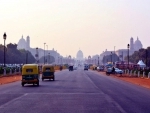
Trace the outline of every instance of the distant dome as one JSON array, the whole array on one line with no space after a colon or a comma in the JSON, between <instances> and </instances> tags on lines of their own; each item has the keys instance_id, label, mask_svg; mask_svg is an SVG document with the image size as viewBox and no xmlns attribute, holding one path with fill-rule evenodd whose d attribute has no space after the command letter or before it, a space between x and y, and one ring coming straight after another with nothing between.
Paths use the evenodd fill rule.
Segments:
<instances>
[{"instance_id":1,"label":"distant dome","mask_svg":"<svg viewBox=\"0 0 150 113\"><path fill-rule=\"evenodd\" d=\"M134 44L134 48L136 52L137 51L143 47L142 43L141 42L138 38L137 36L137 39Z\"/></svg>"},{"instance_id":2,"label":"distant dome","mask_svg":"<svg viewBox=\"0 0 150 113\"><path fill-rule=\"evenodd\" d=\"M22 38L19 40L17 48L20 49L26 49L26 41L23 37L22 35Z\"/></svg>"},{"instance_id":3,"label":"distant dome","mask_svg":"<svg viewBox=\"0 0 150 113\"><path fill-rule=\"evenodd\" d=\"M88 56L88 59L91 59L91 56Z\"/></svg>"},{"instance_id":4,"label":"distant dome","mask_svg":"<svg viewBox=\"0 0 150 113\"><path fill-rule=\"evenodd\" d=\"M23 37L19 40L18 44L21 43L19 44L26 43L25 39Z\"/></svg>"},{"instance_id":5,"label":"distant dome","mask_svg":"<svg viewBox=\"0 0 150 113\"><path fill-rule=\"evenodd\" d=\"M76 55L77 59L83 59L83 53L80 49L77 53L77 57Z\"/></svg>"}]
</instances>

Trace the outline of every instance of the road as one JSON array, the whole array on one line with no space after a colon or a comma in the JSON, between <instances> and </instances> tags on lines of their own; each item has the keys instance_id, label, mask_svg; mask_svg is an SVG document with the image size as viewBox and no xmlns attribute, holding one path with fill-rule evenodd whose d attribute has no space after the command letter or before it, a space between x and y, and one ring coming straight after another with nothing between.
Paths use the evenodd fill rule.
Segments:
<instances>
[{"instance_id":1,"label":"road","mask_svg":"<svg viewBox=\"0 0 150 113\"><path fill-rule=\"evenodd\" d=\"M0 86L0 113L150 113L150 90L143 87L139 86L105 75L101 75L97 72L93 71L84 71L80 69L70 72L67 70L60 71L55 73L56 77L56 81L40 81L40 87L29 85L24 86L26 87L22 87L20 82L21 81L3 85Z\"/></svg>"}]
</instances>

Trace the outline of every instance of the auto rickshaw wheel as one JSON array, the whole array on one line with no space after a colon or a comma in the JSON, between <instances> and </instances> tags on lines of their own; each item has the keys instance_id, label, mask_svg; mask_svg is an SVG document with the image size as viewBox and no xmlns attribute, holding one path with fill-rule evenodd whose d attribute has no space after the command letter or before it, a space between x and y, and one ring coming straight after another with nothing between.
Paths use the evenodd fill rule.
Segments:
<instances>
[{"instance_id":1,"label":"auto rickshaw wheel","mask_svg":"<svg viewBox=\"0 0 150 113\"><path fill-rule=\"evenodd\" d=\"M23 86L24 86L24 83L20 84Z\"/></svg>"},{"instance_id":2,"label":"auto rickshaw wheel","mask_svg":"<svg viewBox=\"0 0 150 113\"><path fill-rule=\"evenodd\" d=\"M37 86L39 86L39 80L37 83Z\"/></svg>"}]
</instances>

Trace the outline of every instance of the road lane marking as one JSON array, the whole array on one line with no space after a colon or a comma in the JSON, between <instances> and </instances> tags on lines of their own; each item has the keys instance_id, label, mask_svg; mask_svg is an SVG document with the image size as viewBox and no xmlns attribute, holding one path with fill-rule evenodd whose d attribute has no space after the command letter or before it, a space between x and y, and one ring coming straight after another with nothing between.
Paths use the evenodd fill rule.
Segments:
<instances>
[{"instance_id":1,"label":"road lane marking","mask_svg":"<svg viewBox=\"0 0 150 113\"><path fill-rule=\"evenodd\" d=\"M4 104L0 106L0 110L2 108L6 108L4 107L15 101L23 97L24 96L25 96L29 93L26 93L22 95L9 101Z\"/></svg>"}]
</instances>

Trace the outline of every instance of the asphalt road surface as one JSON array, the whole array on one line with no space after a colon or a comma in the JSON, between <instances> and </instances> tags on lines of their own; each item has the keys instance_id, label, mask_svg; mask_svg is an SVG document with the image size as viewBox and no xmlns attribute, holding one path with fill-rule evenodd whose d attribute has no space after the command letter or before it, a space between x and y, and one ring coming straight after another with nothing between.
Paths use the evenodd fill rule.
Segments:
<instances>
[{"instance_id":1,"label":"asphalt road surface","mask_svg":"<svg viewBox=\"0 0 150 113\"><path fill-rule=\"evenodd\" d=\"M0 86L0 113L150 113L150 90L121 80L105 75L101 75L97 72L91 71L86 71L79 69L80 70L71 71L65 70L55 73L56 77L56 81L50 81L46 80L44 81L40 81L40 87L29 85L25 85L25 87L21 87L21 81L3 85Z\"/></svg>"}]
</instances>

